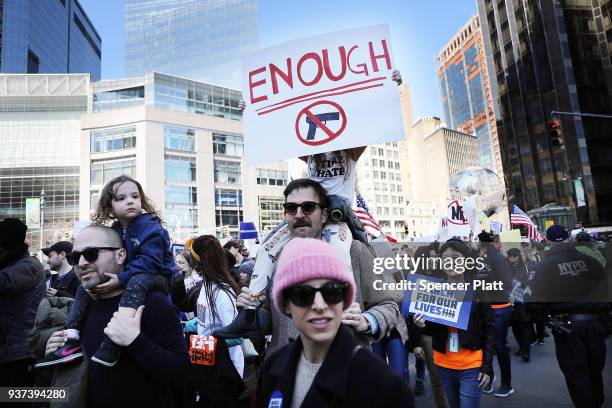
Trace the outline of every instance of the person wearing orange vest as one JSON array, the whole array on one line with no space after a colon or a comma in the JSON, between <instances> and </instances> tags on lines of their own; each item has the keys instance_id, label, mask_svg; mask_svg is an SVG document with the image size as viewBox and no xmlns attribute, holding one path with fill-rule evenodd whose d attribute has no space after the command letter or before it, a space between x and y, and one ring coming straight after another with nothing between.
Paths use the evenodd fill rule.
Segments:
<instances>
[{"instance_id":1,"label":"person wearing orange vest","mask_svg":"<svg viewBox=\"0 0 612 408\"><path fill-rule=\"evenodd\" d=\"M415 314L414 319L415 324L422 329L425 334L432 336L435 366L442 383L447 399L449 408L475 408L480 406L482 390L488 386L493 376L492 362L495 351L495 327L493 322L489 317L490 306L488 302L479 302L476 292L470 307L470 315L467 327L463 330L437 323L426 322L422 314ZM440 253L443 260L452 259L458 263L457 259L470 257L474 254L469 246L461 241L450 240L441 247ZM471 282L474 278L474 271L467 270L463 273L457 268L445 268L446 280L450 282Z\"/></svg>"}]
</instances>

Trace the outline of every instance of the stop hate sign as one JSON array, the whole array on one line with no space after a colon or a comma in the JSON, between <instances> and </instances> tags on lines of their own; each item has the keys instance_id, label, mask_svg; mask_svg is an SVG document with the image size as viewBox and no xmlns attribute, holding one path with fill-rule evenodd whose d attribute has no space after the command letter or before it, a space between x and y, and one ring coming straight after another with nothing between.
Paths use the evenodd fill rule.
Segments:
<instances>
[{"instance_id":1,"label":"stop hate sign","mask_svg":"<svg viewBox=\"0 0 612 408\"><path fill-rule=\"evenodd\" d=\"M404 134L398 88L391 78L394 68L388 26L380 25L316 36L283 44L258 51L243 58L243 98L246 104L243 118L245 137L245 155L248 164L253 165L278 160L348 148L399 140L404 139Z\"/></svg>"}]
</instances>

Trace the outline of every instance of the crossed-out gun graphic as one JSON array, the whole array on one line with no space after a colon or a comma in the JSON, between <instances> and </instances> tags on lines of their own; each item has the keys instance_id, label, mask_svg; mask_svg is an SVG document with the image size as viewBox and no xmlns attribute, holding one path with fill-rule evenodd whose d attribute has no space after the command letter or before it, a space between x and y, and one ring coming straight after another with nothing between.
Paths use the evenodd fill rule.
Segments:
<instances>
[{"instance_id":1,"label":"crossed-out gun graphic","mask_svg":"<svg viewBox=\"0 0 612 408\"><path fill-rule=\"evenodd\" d=\"M323 113L315 115L317 119L325 124L328 121L339 120L339 112L331 112L327 113ZM309 126L309 129L307 135L306 140L313 140L315 136L316 130L318 126L310 117L306 115L306 121Z\"/></svg>"}]
</instances>

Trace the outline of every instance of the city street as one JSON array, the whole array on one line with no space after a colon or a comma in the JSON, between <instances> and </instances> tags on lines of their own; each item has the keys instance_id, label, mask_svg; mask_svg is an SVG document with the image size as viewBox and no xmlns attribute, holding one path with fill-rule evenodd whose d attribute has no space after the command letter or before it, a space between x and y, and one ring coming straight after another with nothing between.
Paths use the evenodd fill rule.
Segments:
<instances>
[{"instance_id":1,"label":"city street","mask_svg":"<svg viewBox=\"0 0 612 408\"><path fill-rule=\"evenodd\" d=\"M529 408L533 407L550 408L569 408L573 407L563 376L558 366L555 355L553 336L546 338L546 345L533 346L531 352L531 359L530 363L524 363L520 358L513 355L517 350L516 343L513 337L509 334L512 358L512 370L514 394L507 398L498 398L491 395L483 395L480 406L484 408L495 407L518 407ZM606 366L604 370L604 389L606 393L606 399L604 407L612 407L612 337L607 337L607 347ZM427 378L426 393L422 396L416 398L416 407L435 407L431 390ZM411 353L410 367L411 389L413 389L415 376L414 365L414 357ZM495 360L494 367L497 378L495 386L499 386L499 368Z\"/></svg>"}]
</instances>

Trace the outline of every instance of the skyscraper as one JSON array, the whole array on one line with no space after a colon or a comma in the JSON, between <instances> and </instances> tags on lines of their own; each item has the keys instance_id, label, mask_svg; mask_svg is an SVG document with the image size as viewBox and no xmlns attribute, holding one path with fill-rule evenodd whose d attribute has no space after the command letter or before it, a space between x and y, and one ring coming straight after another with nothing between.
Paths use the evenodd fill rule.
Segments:
<instances>
[{"instance_id":1,"label":"skyscraper","mask_svg":"<svg viewBox=\"0 0 612 408\"><path fill-rule=\"evenodd\" d=\"M50 1L28 0L0 0L0 72L7 73L89 73L93 81L101 78L101 38L81 6L78 0L58 0Z\"/></svg>"},{"instance_id":2,"label":"skyscraper","mask_svg":"<svg viewBox=\"0 0 612 408\"><path fill-rule=\"evenodd\" d=\"M480 165L502 175L502 167L495 119L493 99L490 88L483 43L482 34L478 17L474 15L442 49L436 58L437 72L439 78L440 88L446 123L449 128L463 132L475 134L478 138Z\"/></svg>"},{"instance_id":3,"label":"skyscraper","mask_svg":"<svg viewBox=\"0 0 612 408\"><path fill-rule=\"evenodd\" d=\"M586 224L610 224L612 220L612 148L609 136L612 132L612 121L596 117L585 117L576 114L610 114L612 110L612 41L611 0L536 1L502 0L477 0L493 94L499 94L500 115L498 121L502 158L511 200L525 210L534 210L551 203L564 206ZM552 119L560 120L562 139L551 137L548 125ZM554 117L552 110L571 113Z\"/></svg>"},{"instance_id":4,"label":"skyscraper","mask_svg":"<svg viewBox=\"0 0 612 408\"><path fill-rule=\"evenodd\" d=\"M241 56L256 49L258 45L258 0L125 0L125 57L124 68L126 77L142 76L149 71L161 72L203 82L236 88L240 87Z\"/></svg>"}]
</instances>

